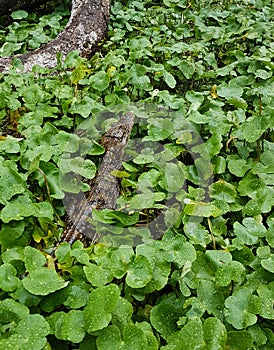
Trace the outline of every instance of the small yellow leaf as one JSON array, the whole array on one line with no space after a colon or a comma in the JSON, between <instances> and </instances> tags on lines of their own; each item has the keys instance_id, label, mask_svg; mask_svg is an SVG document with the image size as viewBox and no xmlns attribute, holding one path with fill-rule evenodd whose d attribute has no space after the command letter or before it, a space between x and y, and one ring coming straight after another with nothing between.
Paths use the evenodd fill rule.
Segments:
<instances>
[{"instance_id":1,"label":"small yellow leaf","mask_svg":"<svg viewBox=\"0 0 274 350\"><path fill-rule=\"evenodd\" d=\"M109 67L107 71L107 75L110 77L113 77L115 73L116 69L116 67L114 66L110 66L112 67Z\"/></svg>"},{"instance_id":2,"label":"small yellow leaf","mask_svg":"<svg viewBox=\"0 0 274 350\"><path fill-rule=\"evenodd\" d=\"M215 83L212 87L211 91L211 95L213 99L214 99L218 98L217 91L217 87Z\"/></svg>"}]
</instances>

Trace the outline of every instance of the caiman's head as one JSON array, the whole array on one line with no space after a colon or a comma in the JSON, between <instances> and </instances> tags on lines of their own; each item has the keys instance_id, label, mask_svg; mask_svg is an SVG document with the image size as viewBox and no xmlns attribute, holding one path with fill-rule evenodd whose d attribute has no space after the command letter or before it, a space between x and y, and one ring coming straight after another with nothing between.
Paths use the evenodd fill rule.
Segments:
<instances>
[{"instance_id":1,"label":"caiman's head","mask_svg":"<svg viewBox=\"0 0 274 350\"><path fill-rule=\"evenodd\" d=\"M110 128L102 137L99 142L105 149L107 151L112 147L118 146L122 147L126 145L130 136L134 122L134 114L131 112L129 112L125 114L116 122L112 123L111 127Z\"/></svg>"}]
</instances>

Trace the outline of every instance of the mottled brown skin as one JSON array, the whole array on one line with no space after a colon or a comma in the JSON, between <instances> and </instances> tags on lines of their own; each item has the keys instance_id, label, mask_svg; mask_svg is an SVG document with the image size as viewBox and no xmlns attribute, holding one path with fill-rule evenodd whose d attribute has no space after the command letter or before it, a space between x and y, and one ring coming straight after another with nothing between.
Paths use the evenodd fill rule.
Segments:
<instances>
[{"instance_id":1,"label":"mottled brown skin","mask_svg":"<svg viewBox=\"0 0 274 350\"><path fill-rule=\"evenodd\" d=\"M134 121L134 114L130 112L124 115L116 122L112 124L110 129L103 135L99 142L105 149L105 154L103 158L99 169L94 179L90 183L90 189L87 198L83 197L76 203L72 201L71 205L68 209L68 214L66 222L66 227L58 243L58 245L62 242L67 242L71 244L78 239L82 241L85 245L96 240L96 233L89 221L91 218L93 209L115 209L117 200L120 194L120 187L119 180L111 174L115 170L119 170L122 166L124 150L130 136Z\"/></svg>"}]
</instances>

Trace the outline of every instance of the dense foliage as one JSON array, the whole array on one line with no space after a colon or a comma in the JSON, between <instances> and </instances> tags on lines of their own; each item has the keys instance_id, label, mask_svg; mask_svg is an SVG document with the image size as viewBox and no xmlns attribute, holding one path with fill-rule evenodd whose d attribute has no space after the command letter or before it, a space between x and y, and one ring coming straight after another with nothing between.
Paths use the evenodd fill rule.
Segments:
<instances>
[{"instance_id":1,"label":"dense foliage","mask_svg":"<svg viewBox=\"0 0 274 350\"><path fill-rule=\"evenodd\" d=\"M272 211L274 203L274 80L273 76L274 34L274 9L271 0L231 0L217 1L153 0L127 1L113 1L108 37L90 60L81 58L74 51L52 71L36 67L29 74L22 74L18 59L8 74L0 76L0 218L1 222L0 311L0 349L43 349L154 350L232 349L273 349L274 289L274 217ZM129 212L105 210L94 213L94 223L99 230L113 233L87 249L79 241L70 246L65 242L58 247L55 259L50 255L53 246L63 230L65 210L64 201L65 192L87 189L84 180L76 183L68 180L71 172L90 179L94 176L103 152L97 141L113 120L126 110L134 110L137 122L131 138L144 145L139 154L129 146L130 157L119 174L123 189L118 206L130 208ZM36 31L43 30L42 39L55 34L51 23L61 21L56 13L48 17L47 24L28 22L34 17L21 11L14 13L9 33L1 28L2 54L38 47ZM159 213L164 214L166 230L158 240L143 222L156 220ZM89 138L73 132L76 128L88 130ZM19 28L28 27L22 38Z\"/></svg>"}]
</instances>

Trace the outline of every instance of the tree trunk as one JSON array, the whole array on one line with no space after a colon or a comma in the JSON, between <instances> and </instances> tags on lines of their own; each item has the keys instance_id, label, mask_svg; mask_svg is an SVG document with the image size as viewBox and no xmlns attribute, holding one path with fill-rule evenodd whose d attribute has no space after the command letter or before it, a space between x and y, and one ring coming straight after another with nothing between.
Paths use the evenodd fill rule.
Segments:
<instances>
[{"instance_id":1,"label":"tree trunk","mask_svg":"<svg viewBox=\"0 0 274 350\"><path fill-rule=\"evenodd\" d=\"M61 52L63 59L70 52L74 50L78 50L82 56L89 57L93 52L97 43L105 37L109 16L110 0L72 0L72 5L71 16L67 25L63 31L58 36L43 47L34 51L12 57L0 58L0 71L7 72L12 61L13 57L15 57L21 60L24 66L25 71L31 71L34 65L38 65L48 68L53 68L57 63L56 54Z\"/></svg>"}]
</instances>

